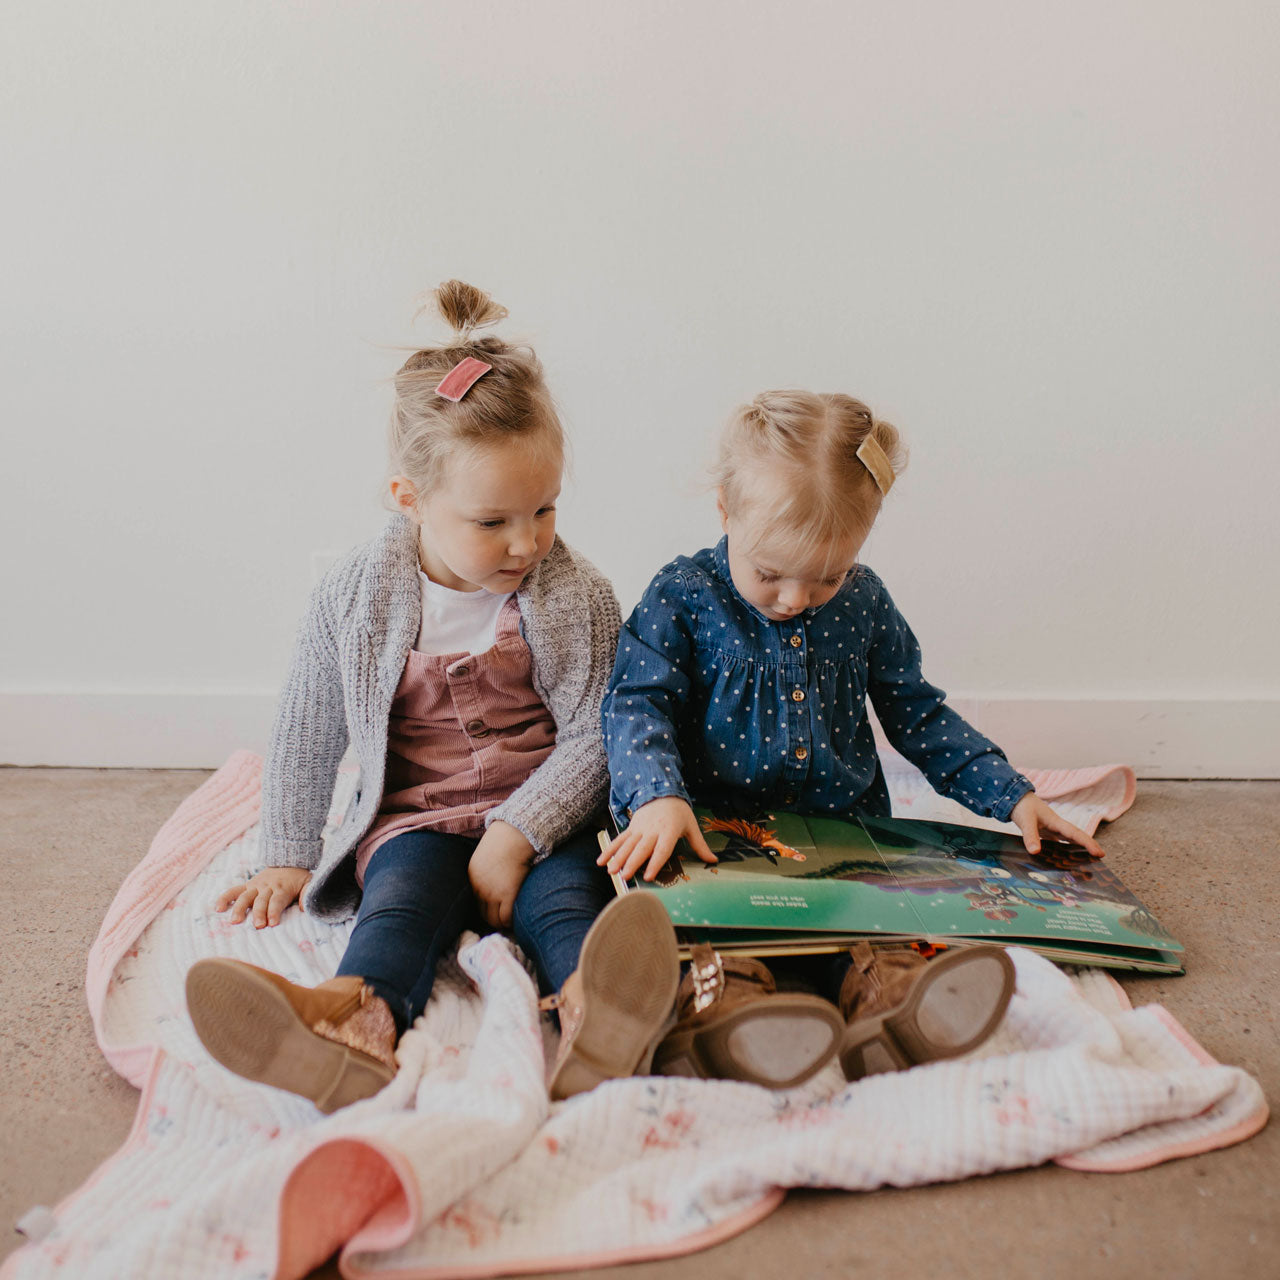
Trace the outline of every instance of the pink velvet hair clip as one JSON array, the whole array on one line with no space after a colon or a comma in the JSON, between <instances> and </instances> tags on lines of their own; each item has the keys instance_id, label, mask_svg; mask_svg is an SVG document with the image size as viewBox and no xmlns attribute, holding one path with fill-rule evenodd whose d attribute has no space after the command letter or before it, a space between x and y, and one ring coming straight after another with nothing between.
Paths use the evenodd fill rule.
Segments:
<instances>
[{"instance_id":1,"label":"pink velvet hair clip","mask_svg":"<svg viewBox=\"0 0 1280 1280\"><path fill-rule=\"evenodd\" d=\"M492 366L472 357L465 357L452 368L435 389L437 394L455 403L461 401L478 379L491 370Z\"/></svg>"}]
</instances>

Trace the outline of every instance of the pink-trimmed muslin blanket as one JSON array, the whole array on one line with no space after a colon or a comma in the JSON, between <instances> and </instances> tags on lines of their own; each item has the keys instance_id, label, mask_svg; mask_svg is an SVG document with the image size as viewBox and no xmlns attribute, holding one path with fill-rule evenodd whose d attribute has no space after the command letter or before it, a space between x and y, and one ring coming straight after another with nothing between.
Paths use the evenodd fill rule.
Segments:
<instances>
[{"instance_id":1,"label":"pink-trimmed muslin blanket","mask_svg":"<svg viewBox=\"0 0 1280 1280\"><path fill-rule=\"evenodd\" d=\"M239 752L180 807L121 888L90 955L88 997L100 1045L111 1064L142 1091L135 1124L123 1147L62 1205L35 1218L40 1237L9 1258L3 1278L123 1276L220 1280L301 1277L340 1247L342 1274L353 1277L464 1277L583 1267L690 1252L741 1231L776 1208L788 1187L870 1188L921 1184L1053 1161L1077 1169L1122 1171L1243 1140L1266 1123L1266 1100L1250 1075L1212 1060L1165 1010L1154 1006L1132 1009L1117 984L1096 970L1071 978L1037 955L1014 948L1019 986L1001 1030L976 1056L846 1085L834 1064L802 1089L779 1093L733 1082L639 1078L616 1081L564 1103L549 1105L543 1081L555 1032L536 1012L535 989L518 954L502 936L467 937L442 971L427 1012L400 1043L398 1077L381 1094L327 1118L291 1095L240 1080L208 1059L192 1030L182 1001L185 970L199 956L234 955L311 984L333 974L351 926L327 926L293 910L275 930L230 925L211 909L218 890L256 868L259 758ZM1089 831L1133 802L1133 773L1117 766L1033 776L1041 794ZM891 759L886 771L897 812L955 818L905 762ZM335 815L351 787L340 783Z\"/></svg>"}]
</instances>

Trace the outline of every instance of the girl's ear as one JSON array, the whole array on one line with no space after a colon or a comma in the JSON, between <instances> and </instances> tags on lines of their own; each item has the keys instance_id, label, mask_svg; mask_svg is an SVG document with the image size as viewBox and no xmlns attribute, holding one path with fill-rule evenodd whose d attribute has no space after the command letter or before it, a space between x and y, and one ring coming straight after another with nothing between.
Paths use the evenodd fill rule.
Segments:
<instances>
[{"instance_id":1,"label":"girl's ear","mask_svg":"<svg viewBox=\"0 0 1280 1280\"><path fill-rule=\"evenodd\" d=\"M397 509L416 523L421 523L417 507L417 492L412 482L405 475L396 475L391 478L389 485L392 500Z\"/></svg>"},{"instance_id":2,"label":"girl's ear","mask_svg":"<svg viewBox=\"0 0 1280 1280\"><path fill-rule=\"evenodd\" d=\"M722 532L727 533L728 518L728 514L724 496L724 491L722 486L716 487L716 506L720 517Z\"/></svg>"}]
</instances>

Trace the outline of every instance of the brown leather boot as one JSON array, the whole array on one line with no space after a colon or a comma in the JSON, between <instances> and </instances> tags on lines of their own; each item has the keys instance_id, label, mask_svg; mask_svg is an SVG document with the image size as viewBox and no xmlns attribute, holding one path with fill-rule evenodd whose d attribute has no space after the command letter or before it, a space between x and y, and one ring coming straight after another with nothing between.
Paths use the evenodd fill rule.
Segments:
<instances>
[{"instance_id":1,"label":"brown leather boot","mask_svg":"<svg viewBox=\"0 0 1280 1280\"><path fill-rule=\"evenodd\" d=\"M851 949L852 964L840 991L840 1009L847 1023L839 1048L841 1065L847 1080L965 1054L987 1039L1003 1016L1015 987L1015 968L1003 948L987 944L950 948L929 958L909 945L874 946L863 940Z\"/></svg>"},{"instance_id":2,"label":"brown leather boot","mask_svg":"<svg viewBox=\"0 0 1280 1280\"><path fill-rule=\"evenodd\" d=\"M830 1060L844 1025L837 1009L829 1002L809 993L777 992L775 979L764 964L748 957L723 957L706 943L693 948L691 965L677 992L677 1024L660 1043L653 1058L655 1073L741 1080L777 1089L793 1087L810 1078Z\"/></svg>"},{"instance_id":3,"label":"brown leather boot","mask_svg":"<svg viewBox=\"0 0 1280 1280\"><path fill-rule=\"evenodd\" d=\"M562 1099L591 1089L604 1080L634 1075L671 1012L679 976L678 948L670 916L654 893L632 892L613 900L593 923L584 940L577 966L557 995L542 1000L539 1008L559 1010L561 1040L548 1089L553 1099Z\"/></svg>"},{"instance_id":4,"label":"brown leather boot","mask_svg":"<svg viewBox=\"0 0 1280 1280\"><path fill-rule=\"evenodd\" d=\"M313 1101L322 1112L329 1113L381 1090L395 1075L396 1030L391 1008L357 976L336 977L313 988L299 986L268 970L233 959L201 959L187 972L186 999L195 1030L205 1047L218 1062L240 1076L299 1094Z\"/></svg>"}]
</instances>

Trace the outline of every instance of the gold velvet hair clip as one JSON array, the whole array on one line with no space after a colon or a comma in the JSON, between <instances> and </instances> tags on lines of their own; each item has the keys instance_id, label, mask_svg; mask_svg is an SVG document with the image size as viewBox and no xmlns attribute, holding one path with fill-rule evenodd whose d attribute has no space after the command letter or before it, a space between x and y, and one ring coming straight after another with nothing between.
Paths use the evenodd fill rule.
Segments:
<instances>
[{"instance_id":1,"label":"gold velvet hair clip","mask_svg":"<svg viewBox=\"0 0 1280 1280\"><path fill-rule=\"evenodd\" d=\"M872 476L882 496L887 495L893 485L896 478L891 464L884 450L872 436L868 435L861 444L856 455Z\"/></svg>"}]
</instances>

